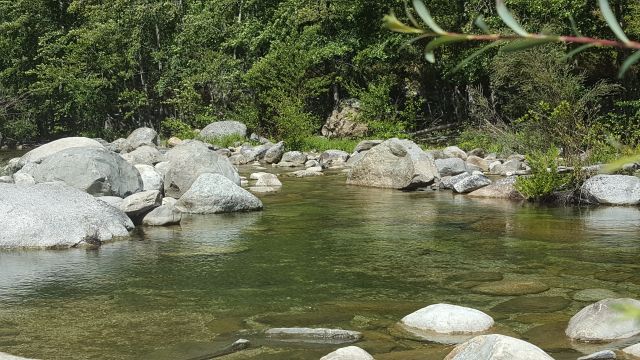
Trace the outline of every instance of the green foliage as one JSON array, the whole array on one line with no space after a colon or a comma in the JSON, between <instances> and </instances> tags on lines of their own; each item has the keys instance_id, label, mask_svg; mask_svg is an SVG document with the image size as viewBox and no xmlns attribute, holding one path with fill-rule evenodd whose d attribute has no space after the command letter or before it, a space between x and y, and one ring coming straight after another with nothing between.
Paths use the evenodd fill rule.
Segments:
<instances>
[{"instance_id":1,"label":"green foliage","mask_svg":"<svg viewBox=\"0 0 640 360\"><path fill-rule=\"evenodd\" d=\"M551 146L546 152L537 151L526 157L532 172L532 175L525 177L518 177L515 186L518 191L529 200L538 201L543 201L549 199L554 192L562 189L569 185L569 176L557 173L558 167L557 158L559 153L557 148Z\"/></svg>"},{"instance_id":2,"label":"green foliage","mask_svg":"<svg viewBox=\"0 0 640 360\"><path fill-rule=\"evenodd\" d=\"M311 151L322 152L328 150L341 150L346 152L351 153L360 141L361 140L349 139L330 139L325 137L319 136L311 136L302 139L299 149L303 151Z\"/></svg>"},{"instance_id":3,"label":"green foliage","mask_svg":"<svg viewBox=\"0 0 640 360\"><path fill-rule=\"evenodd\" d=\"M181 139L192 139L196 137L197 133L187 124L177 119L171 118L166 118L161 124L161 133L167 138L175 136Z\"/></svg>"},{"instance_id":4,"label":"green foliage","mask_svg":"<svg viewBox=\"0 0 640 360\"><path fill-rule=\"evenodd\" d=\"M495 135L486 130L468 127L459 134L458 139L458 146L462 149L469 151L478 148L484 149L490 153L495 153L501 155L509 155L514 152L511 147L513 145L508 142L509 137L505 136L505 134Z\"/></svg>"},{"instance_id":5,"label":"green foliage","mask_svg":"<svg viewBox=\"0 0 640 360\"><path fill-rule=\"evenodd\" d=\"M245 137L237 134L228 135L217 137L206 137L197 136L197 139L217 146L221 148L228 148L236 146L238 143L242 144L249 141Z\"/></svg>"}]
</instances>

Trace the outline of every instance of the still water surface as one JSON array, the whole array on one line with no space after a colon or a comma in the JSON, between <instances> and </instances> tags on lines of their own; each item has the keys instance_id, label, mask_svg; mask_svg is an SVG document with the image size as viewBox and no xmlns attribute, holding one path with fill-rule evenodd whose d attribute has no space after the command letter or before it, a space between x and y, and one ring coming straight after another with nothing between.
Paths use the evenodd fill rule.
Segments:
<instances>
[{"instance_id":1,"label":"still water surface","mask_svg":"<svg viewBox=\"0 0 640 360\"><path fill-rule=\"evenodd\" d=\"M497 320L495 331L531 341L559 359L575 359L581 352L600 348L568 343L562 334L569 318L588 303L573 298L582 289L607 289L623 296L640 298L640 208L547 208L496 200L473 199L444 192L403 192L345 186L342 173L329 176L304 179L285 179L282 192L261 196L266 208L260 213L191 217L177 227L136 229L132 240L110 243L97 250L39 251L0 251L0 351L42 359L198 359L241 337L252 340L253 348L235 359L316 359L334 349L335 345L307 345L273 342L260 335L265 328L294 326L343 328L363 331L364 339L358 344L379 359L442 359L452 346L421 341L394 326L406 314L433 303L446 302L482 309ZM501 279L542 282L550 288L543 293L518 296L481 294L471 288L480 284Z\"/></svg>"}]
</instances>

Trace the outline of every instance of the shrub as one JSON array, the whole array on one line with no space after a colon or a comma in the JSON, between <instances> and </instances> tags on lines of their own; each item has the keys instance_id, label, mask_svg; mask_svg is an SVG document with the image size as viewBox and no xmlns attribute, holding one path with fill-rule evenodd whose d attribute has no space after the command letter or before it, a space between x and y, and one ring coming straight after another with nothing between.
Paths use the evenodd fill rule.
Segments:
<instances>
[{"instance_id":1,"label":"shrub","mask_svg":"<svg viewBox=\"0 0 640 360\"><path fill-rule=\"evenodd\" d=\"M161 133L166 137L170 137L175 136L181 139L191 139L197 136L195 131L187 124L177 119L173 118L168 118L161 122Z\"/></svg>"},{"instance_id":2,"label":"shrub","mask_svg":"<svg viewBox=\"0 0 640 360\"><path fill-rule=\"evenodd\" d=\"M330 139L325 137L319 136L310 136L302 139L301 144L301 151L315 151L322 152L328 150L334 149L341 150L346 152L351 153L360 140L348 139Z\"/></svg>"},{"instance_id":3,"label":"shrub","mask_svg":"<svg viewBox=\"0 0 640 360\"><path fill-rule=\"evenodd\" d=\"M518 177L515 186L518 191L529 200L538 201L544 201L549 199L555 191L565 189L570 183L570 176L558 174L558 162L557 157L559 153L557 148L551 147L545 152L538 151L534 152L529 156L527 156L528 163L531 168L532 175L525 177Z\"/></svg>"}]
</instances>

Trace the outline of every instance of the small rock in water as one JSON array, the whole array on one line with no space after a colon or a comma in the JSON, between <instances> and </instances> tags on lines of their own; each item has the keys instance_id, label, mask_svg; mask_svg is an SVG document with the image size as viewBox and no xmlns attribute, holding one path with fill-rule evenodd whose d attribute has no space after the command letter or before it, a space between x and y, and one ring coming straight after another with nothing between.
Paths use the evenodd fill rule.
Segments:
<instances>
[{"instance_id":1,"label":"small rock in water","mask_svg":"<svg viewBox=\"0 0 640 360\"><path fill-rule=\"evenodd\" d=\"M337 350L322 357L320 360L375 360L369 353L362 349L358 347L354 346L348 346Z\"/></svg>"},{"instance_id":2,"label":"small rock in water","mask_svg":"<svg viewBox=\"0 0 640 360\"><path fill-rule=\"evenodd\" d=\"M0 352L0 360L36 360L34 359L26 358L12 355Z\"/></svg>"},{"instance_id":3,"label":"small rock in water","mask_svg":"<svg viewBox=\"0 0 640 360\"><path fill-rule=\"evenodd\" d=\"M578 358L577 360L614 360L616 359L616 355L613 351L609 350L605 350L601 351L584 356Z\"/></svg>"},{"instance_id":4,"label":"small rock in water","mask_svg":"<svg viewBox=\"0 0 640 360\"><path fill-rule=\"evenodd\" d=\"M534 345L524 341L504 335L493 334L491 335L483 335L475 337L468 341L455 347L452 352L448 354L444 360L554 360L541 349Z\"/></svg>"},{"instance_id":5,"label":"small rock in water","mask_svg":"<svg viewBox=\"0 0 640 360\"><path fill-rule=\"evenodd\" d=\"M569 338L581 341L609 341L628 338L640 334L640 323L631 318L625 318L618 308L622 307L624 308L631 307L640 308L640 301L634 299L624 298L618 299L606 299L590 305L584 308L570 319L568 326L566 330L566 334Z\"/></svg>"},{"instance_id":6,"label":"small rock in water","mask_svg":"<svg viewBox=\"0 0 640 360\"><path fill-rule=\"evenodd\" d=\"M628 355L629 355L640 358L640 343L622 349L622 352Z\"/></svg>"},{"instance_id":7,"label":"small rock in water","mask_svg":"<svg viewBox=\"0 0 640 360\"><path fill-rule=\"evenodd\" d=\"M267 337L285 341L294 341L320 343L329 343L334 344L355 342L362 338L362 333L355 331L337 329L316 328L273 328L266 331Z\"/></svg>"},{"instance_id":8,"label":"small rock in water","mask_svg":"<svg viewBox=\"0 0 640 360\"><path fill-rule=\"evenodd\" d=\"M604 299L611 298L617 298L618 294L610 290L604 289L584 289L577 292L573 294L573 299L577 301L592 302L596 302Z\"/></svg>"},{"instance_id":9,"label":"small rock in water","mask_svg":"<svg viewBox=\"0 0 640 360\"><path fill-rule=\"evenodd\" d=\"M145 215L142 221L142 225L155 226L165 226L177 224L181 222L182 215L179 211L175 210L173 206L162 205Z\"/></svg>"},{"instance_id":10,"label":"small rock in water","mask_svg":"<svg viewBox=\"0 0 640 360\"><path fill-rule=\"evenodd\" d=\"M404 325L421 330L447 334L473 333L487 330L493 326L494 320L488 315L478 310L465 307L447 304L434 304L418 310L413 313L406 316L401 320Z\"/></svg>"},{"instance_id":11,"label":"small rock in water","mask_svg":"<svg viewBox=\"0 0 640 360\"><path fill-rule=\"evenodd\" d=\"M549 289L549 286L538 281L524 280L521 281L517 280L501 280L503 281L492 282L481 284L471 289L475 291L483 294L507 296L512 296L541 293Z\"/></svg>"}]
</instances>

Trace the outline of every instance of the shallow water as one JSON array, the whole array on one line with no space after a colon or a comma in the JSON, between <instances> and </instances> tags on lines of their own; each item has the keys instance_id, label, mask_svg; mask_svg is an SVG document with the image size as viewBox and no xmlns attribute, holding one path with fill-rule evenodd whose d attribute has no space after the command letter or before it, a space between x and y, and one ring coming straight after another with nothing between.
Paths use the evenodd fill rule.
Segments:
<instances>
[{"instance_id":1,"label":"shallow water","mask_svg":"<svg viewBox=\"0 0 640 360\"><path fill-rule=\"evenodd\" d=\"M97 250L39 251L0 251L0 352L44 359L195 359L212 353L239 338L249 338L255 345L240 358L267 359L316 359L334 349L336 345L309 345L274 342L260 335L266 327L334 327L363 331L364 339L358 344L379 359L442 359L452 346L432 343L405 332L394 324L405 315L432 303L447 302L481 309L496 318L495 331L529 340L559 359L575 359L579 353L604 348L598 345L570 344L562 335L568 319L588 302L573 300L574 292L584 289L608 289L622 296L640 298L640 208L548 208L497 200L474 199L445 192L403 192L344 186L344 174L304 179L285 179L281 193L261 196L266 208L260 213L191 217L178 227L137 229L133 240L110 243ZM550 289L541 293L516 296L485 294L472 287L500 279L541 282Z\"/></svg>"}]
</instances>

